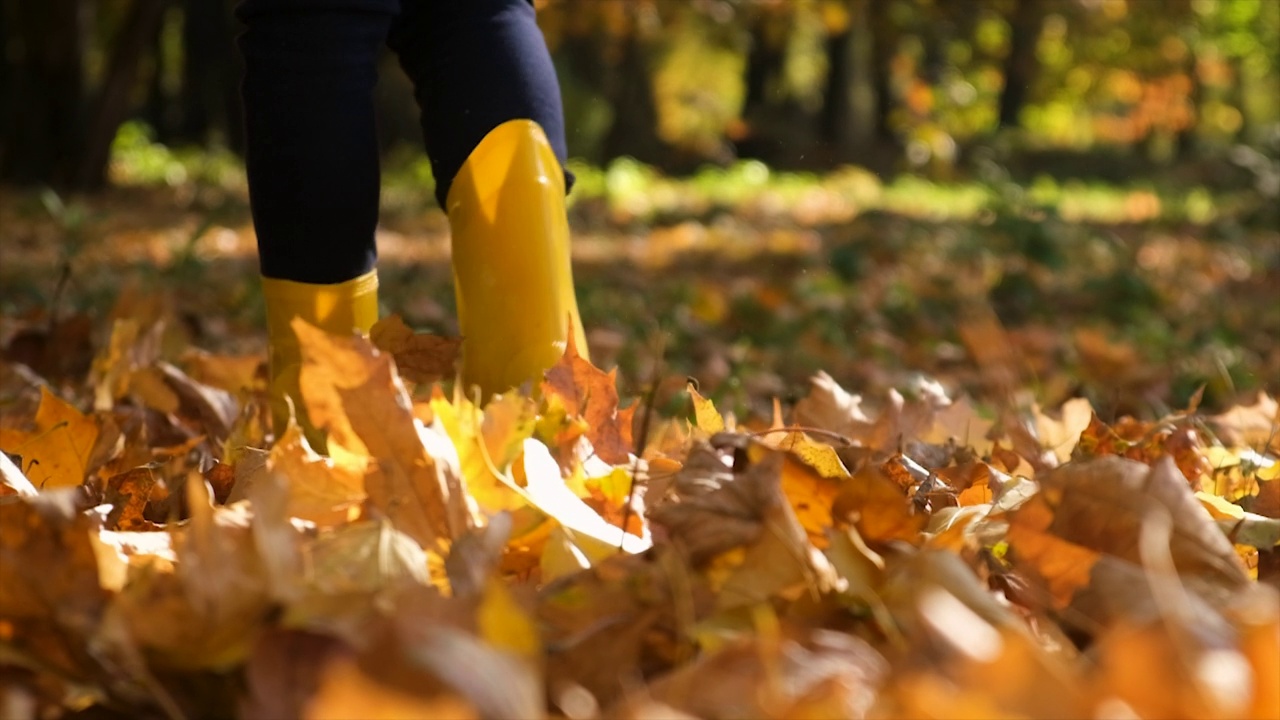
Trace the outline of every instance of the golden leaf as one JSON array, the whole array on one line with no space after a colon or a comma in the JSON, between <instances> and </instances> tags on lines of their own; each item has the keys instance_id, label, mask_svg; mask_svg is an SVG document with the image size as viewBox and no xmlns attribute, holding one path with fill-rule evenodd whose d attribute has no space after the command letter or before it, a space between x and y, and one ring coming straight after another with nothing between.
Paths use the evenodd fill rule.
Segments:
<instances>
[{"instance_id":1,"label":"golden leaf","mask_svg":"<svg viewBox=\"0 0 1280 720\"><path fill-rule=\"evenodd\" d=\"M910 502L898 485L884 476L878 469L868 466L843 483L835 500L832 513L837 522L845 522L853 524L868 543L884 543L898 539L915 545L922 541L919 533L926 517L912 512Z\"/></svg>"},{"instance_id":2,"label":"golden leaf","mask_svg":"<svg viewBox=\"0 0 1280 720\"><path fill-rule=\"evenodd\" d=\"M370 340L379 350L392 354L399 374L410 382L427 383L452 377L455 372L455 366L462 342L461 338L440 336L426 333L417 333L407 326L399 315L389 315L377 321L370 330Z\"/></svg>"},{"instance_id":3,"label":"golden leaf","mask_svg":"<svg viewBox=\"0 0 1280 720\"><path fill-rule=\"evenodd\" d=\"M33 431L23 431L0 428L0 450L22 457L27 476L37 488L43 490L80 485L84 481L88 468L88 463L99 434L99 425L93 417L87 417L69 404L55 395L45 386L41 386L41 399L35 418Z\"/></svg>"},{"instance_id":4,"label":"golden leaf","mask_svg":"<svg viewBox=\"0 0 1280 720\"><path fill-rule=\"evenodd\" d=\"M711 401L699 394L693 383L689 383L687 390L692 400L695 417L695 426L700 430L708 435L712 435L725 430L725 424L724 419Z\"/></svg>"},{"instance_id":5,"label":"golden leaf","mask_svg":"<svg viewBox=\"0 0 1280 720\"><path fill-rule=\"evenodd\" d=\"M510 402L497 399L482 413L469 399L459 396L453 404L437 392L431 400L430 408L457 451L460 472L469 494L483 511L490 514L506 510L513 510L526 504L525 499L508 485L509 480L500 473L511 463L502 459L509 454L508 445L520 443L531 434L533 429L533 414L530 406L525 423L508 414L505 425L489 418L490 407L499 417ZM490 430L486 439L483 429L487 424ZM524 397L523 404L532 402ZM491 449L498 452L496 458Z\"/></svg>"},{"instance_id":6,"label":"golden leaf","mask_svg":"<svg viewBox=\"0 0 1280 720\"><path fill-rule=\"evenodd\" d=\"M366 496L364 482L366 463L357 458L323 458L310 448L300 427L295 423L290 423L284 434L273 447L267 459L267 470L287 478L288 494L287 515L311 521L322 527L338 525L351 520Z\"/></svg>"},{"instance_id":7,"label":"golden leaf","mask_svg":"<svg viewBox=\"0 0 1280 720\"><path fill-rule=\"evenodd\" d=\"M334 337L297 318L292 325L299 338L303 360L299 383L311 422L329 433L329 442L351 452L376 459L379 471L366 477L366 491L374 505L400 528L428 549L451 539L475 524L459 471L456 451L439 425L425 426L413 416L412 405L390 359L360 337ZM429 443L437 452L428 452Z\"/></svg>"},{"instance_id":8,"label":"golden leaf","mask_svg":"<svg viewBox=\"0 0 1280 720\"><path fill-rule=\"evenodd\" d=\"M541 391L548 401L559 401L569 416L580 416L586 423L586 434L596 454L606 462L614 465L628 463L631 449L630 415L619 412L619 398L616 386L616 369L606 373L593 365L578 354L572 334L570 334L568 346L560 361L546 371Z\"/></svg>"}]
</instances>

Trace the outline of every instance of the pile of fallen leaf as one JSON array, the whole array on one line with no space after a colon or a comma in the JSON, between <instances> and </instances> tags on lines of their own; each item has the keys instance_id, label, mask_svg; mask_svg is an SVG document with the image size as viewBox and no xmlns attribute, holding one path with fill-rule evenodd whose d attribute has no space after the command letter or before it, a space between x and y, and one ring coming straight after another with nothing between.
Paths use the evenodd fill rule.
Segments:
<instances>
[{"instance_id":1,"label":"pile of fallen leaf","mask_svg":"<svg viewBox=\"0 0 1280 720\"><path fill-rule=\"evenodd\" d=\"M1280 717L1280 552L1280 409L1269 395L1216 416L1190 409L1154 422L1125 418L1105 424L1082 399L1052 411L1008 405L994 416L930 383L866 403L821 374L805 399L770 423L737 424L690 387L691 419L655 417L640 400L621 404L614 378L569 350L534 393L504 395L481 405L436 379L457 347L383 323L370 341L329 336L300 322L302 404L327 441L321 455L297 426L271 438L261 358L168 352L160 327L119 318L85 376L51 386L25 363L0 362L0 717L48 718L85 711L133 717L367 718L382 717L982 717Z\"/></svg>"}]
</instances>

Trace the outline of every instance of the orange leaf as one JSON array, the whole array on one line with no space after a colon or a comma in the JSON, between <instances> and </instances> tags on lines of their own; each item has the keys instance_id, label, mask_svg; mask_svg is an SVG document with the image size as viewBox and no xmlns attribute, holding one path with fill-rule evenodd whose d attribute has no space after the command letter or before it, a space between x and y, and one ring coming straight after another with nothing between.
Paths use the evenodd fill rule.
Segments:
<instances>
[{"instance_id":1,"label":"orange leaf","mask_svg":"<svg viewBox=\"0 0 1280 720\"><path fill-rule=\"evenodd\" d=\"M1041 495L1037 495L1018 509L1011 517L1007 538L1014 554L1015 563L1020 567L1031 570L1043 581L1051 597L1054 609L1063 609L1070 604L1077 591L1089 585L1092 570L1099 557L1098 553L1062 539L1047 531L1053 520L1053 513Z\"/></svg>"},{"instance_id":2,"label":"orange leaf","mask_svg":"<svg viewBox=\"0 0 1280 720\"><path fill-rule=\"evenodd\" d=\"M41 386L41 401L36 413L34 430L26 431L0 429L0 450L20 456L28 477L37 488L44 490L60 487L74 487L84 482L89 460L99 433L99 426L94 418L86 416L48 390L47 386Z\"/></svg>"},{"instance_id":3,"label":"orange leaf","mask_svg":"<svg viewBox=\"0 0 1280 720\"><path fill-rule=\"evenodd\" d=\"M106 482L105 500L114 506L108 518L107 526L111 529L122 531L140 531L157 529L157 525L143 516L154 493L167 495L167 491L156 488L157 482L150 469L146 467L139 467L124 473L113 476Z\"/></svg>"},{"instance_id":4,"label":"orange leaf","mask_svg":"<svg viewBox=\"0 0 1280 720\"><path fill-rule=\"evenodd\" d=\"M912 513L909 500L898 486L874 468L866 467L845 482L834 502L833 514L837 521L851 522L868 543L882 543L894 540L901 540L915 545L921 541L920 530L924 526L925 516Z\"/></svg>"},{"instance_id":5,"label":"orange leaf","mask_svg":"<svg viewBox=\"0 0 1280 720\"><path fill-rule=\"evenodd\" d=\"M578 353L571 333L568 346L560 361L546 371L542 387L545 398L560 400L569 416L581 416L587 424L587 437L599 457L606 462L614 465L627 463L631 449L629 426L625 435L622 426L624 419L631 417L618 411L619 398L616 386L616 369L606 373L593 365Z\"/></svg>"},{"instance_id":6,"label":"orange leaf","mask_svg":"<svg viewBox=\"0 0 1280 720\"><path fill-rule=\"evenodd\" d=\"M299 383L310 421L329 432L331 453L335 442L344 451L376 459L379 472L366 476L366 489L373 504L393 520L397 527L428 548L443 540L452 539L474 523L457 466L457 454L440 428L424 425L414 417L412 405L389 356L379 352L363 338L332 336L298 318L292 324L299 339L303 361ZM428 453L428 440L440 452Z\"/></svg>"},{"instance_id":7,"label":"orange leaf","mask_svg":"<svg viewBox=\"0 0 1280 720\"><path fill-rule=\"evenodd\" d=\"M440 336L426 333L417 333L407 326L399 315L391 315L378 320L370 330L370 340L378 349L393 355L399 373L411 382L427 383L453 376L462 338Z\"/></svg>"}]
</instances>

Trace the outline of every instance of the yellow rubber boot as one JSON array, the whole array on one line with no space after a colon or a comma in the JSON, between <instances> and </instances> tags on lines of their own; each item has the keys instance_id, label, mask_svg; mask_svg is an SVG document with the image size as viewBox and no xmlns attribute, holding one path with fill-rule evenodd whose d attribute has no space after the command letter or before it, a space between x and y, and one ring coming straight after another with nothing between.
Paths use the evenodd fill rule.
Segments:
<instances>
[{"instance_id":1,"label":"yellow rubber boot","mask_svg":"<svg viewBox=\"0 0 1280 720\"><path fill-rule=\"evenodd\" d=\"M367 334L377 319L378 311L376 270L355 278L338 284L315 284L269 278L262 279L268 330L270 377L270 392L274 430L278 438L285 432L290 414L287 399L291 400L298 420L314 449L323 451L322 438L306 419L299 386L301 359L299 342L290 324L296 316L334 335Z\"/></svg>"},{"instance_id":2,"label":"yellow rubber boot","mask_svg":"<svg viewBox=\"0 0 1280 720\"><path fill-rule=\"evenodd\" d=\"M493 129L473 151L453 181L446 203L452 234L453 272L463 346L462 375L467 389L478 385L486 398L534 379L535 390L543 372L562 357L572 332L579 355L588 356L572 278L563 171L540 125L530 120L512 120Z\"/></svg>"}]
</instances>

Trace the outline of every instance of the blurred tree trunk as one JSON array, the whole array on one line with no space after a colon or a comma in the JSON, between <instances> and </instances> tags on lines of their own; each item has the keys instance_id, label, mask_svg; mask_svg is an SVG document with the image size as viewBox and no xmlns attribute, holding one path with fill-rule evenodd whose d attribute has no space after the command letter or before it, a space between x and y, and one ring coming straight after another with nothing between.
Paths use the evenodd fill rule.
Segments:
<instances>
[{"instance_id":1,"label":"blurred tree trunk","mask_svg":"<svg viewBox=\"0 0 1280 720\"><path fill-rule=\"evenodd\" d=\"M1009 52L1003 67L1004 85L999 102L999 128L1011 128L1020 126L1020 115L1028 96L1028 92L1038 71L1036 48L1045 14L1042 0L1014 0L1014 9L1009 21L1011 31Z\"/></svg>"},{"instance_id":2,"label":"blurred tree trunk","mask_svg":"<svg viewBox=\"0 0 1280 720\"><path fill-rule=\"evenodd\" d=\"M743 136L735 142L738 156L757 159L774 166L788 167L804 154L804 146L813 140L813 121L794 100L778 92L786 58L786 47L793 21L790 8L782 5L781 9L768 8L760 10L749 20L750 44L744 74L745 95L742 113L745 129Z\"/></svg>"},{"instance_id":3,"label":"blurred tree trunk","mask_svg":"<svg viewBox=\"0 0 1280 720\"><path fill-rule=\"evenodd\" d=\"M847 4L833 7L843 11L842 15L834 16L836 9L832 9L833 17L828 23L825 50L827 61L827 74L824 82L823 103L819 117L820 136L841 156L850 146L851 129L854 123L853 113L854 107L853 97L855 73L854 59L855 35L852 19L853 8Z\"/></svg>"},{"instance_id":4,"label":"blurred tree trunk","mask_svg":"<svg viewBox=\"0 0 1280 720\"><path fill-rule=\"evenodd\" d=\"M1252 122L1250 116L1249 105L1246 99L1248 80L1248 76L1241 58L1233 55L1228 58L1228 63L1231 69L1232 81L1226 102L1239 111L1241 119L1239 126L1233 135L1236 142L1248 142L1253 134Z\"/></svg>"},{"instance_id":5,"label":"blurred tree trunk","mask_svg":"<svg viewBox=\"0 0 1280 720\"><path fill-rule=\"evenodd\" d=\"M153 48L151 41L157 33L167 5L167 0L133 0L126 16L111 43L113 50L104 80L93 102L83 155L79 157L74 182L76 188L93 190L101 188L105 184L111 144L120 125L128 116L141 62L147 50Z\"/></svg>"},{"instance_id":6,"label":"blurred tree trunk","mask_svg":"<svg viewBox=\"0 0 1280 720\"><path fill-rule=\"evenodd\" d=\"M203 143L208 141L211 132L221 131L230 148L238 151L243 148L243 133L238 82L239 74L239 58L235 51L231 10L225 0L183 0L183 36L184 57L181 100L182 110L182 139L190 142Z\"/></svg>"},{"instance_id":7,"label":"blurred tree trunk","mask_svg":"<svg viewBox=\"0 0 1280 720\"><path fill-rule=\"evenodd\" d=\"M1188 77L1190 84L1190 89L1187 99L1192 115L1190 122L1178 132L1176 140L1176 153L1179 158L1188 158L1194 156L1198 149L1198 133L1200 120L1202 115L1203 89L1199 78L1198 67L1198 58L1193 44L1188 44L1187 58L1184 70Z\"/></svg>"},{"instance_id":8,"label":"blurred tree trunk","mask_svg":"<svg viewBox=\"0 0 1280 720\"><path fill-rule=\"evenodd\" d=\"M9 71L12 75L5 102L3 148L0 154L0 180L26 185L45 183L60 187L72 184L74 179L74 159L78 156L83 137L81 3L75 0L5 0L6 64L13 63Z\"/></svg>"},{"instance_id":9,"label":"blurred tree trunk","mask_svg":"<svg viewBox=\"0 0 1280 720\"><path fill-rule=\"evenodd\" d=\"M614 113L613 122L603 142L603 151L606 157L631 156L643 162L660 165L667 155L665 145L657 134L658 118L645 44L635 22L631 22L629 30L620 41L621 45L619 59L609 78L606 96L613 108Z\"/></svg>"},{"instance_id":10,"label":"blurred tree trunk","mask_svg":"<svg viewBox=\"0 0 1280 720\"><path fill-rule=\"evenodd\" d=\"M897 139L892 127L891 116L895 104L893 95L892 78L892 62L897 50L898 33L888 13L888 6L893 0L868 0L867 5L867 20L872 36L872 87L875 100L875 138L882 143L896 144Z\"/></svg>"},{"instance_id":11,"label":"blurred tree trunk","mask_svg":"<svg viewBox=\"0 0 1280 720\"><path fill-rule=\"evenodd\" d=\"M773 79L780 73L785 58L784 47L772 35L773 28L770 24L778 20L763 12L755 18L750 27L750 45L745 70L745 95L742 115L747 118L762 114L771 103L770 88Z\"/></svg>"},{"instance_id":12,"label":"blurred tree trunk","mask_svg":"<svg viewBox=\"0 0 1280 720\"><path fill-rule=\"evenodd\" d=\"M10 49L13 45L10 35L12 0L0 0L0 108L13 108L15 99L13 95L13 78L15 74ZM0 112L0 168L4 168L8 147L7 141L10 137L15 112Z\"/></svg>"},{"instance_id":13,"label":"blurred tree trunk","mask_svg":"<svg viewBox=\"0 0 1280 720\"><path fill-rule=\"evenodd\" d=\"M177 137L177 126L173 99L165 86L165 80L171 60L164 52L164 20L157 25L155 36L151 40L152 70L149 75L145 102L141 114L144 120L153 128L157 140L162 143L171 143Z\"/></svg>"}]
</instances>

